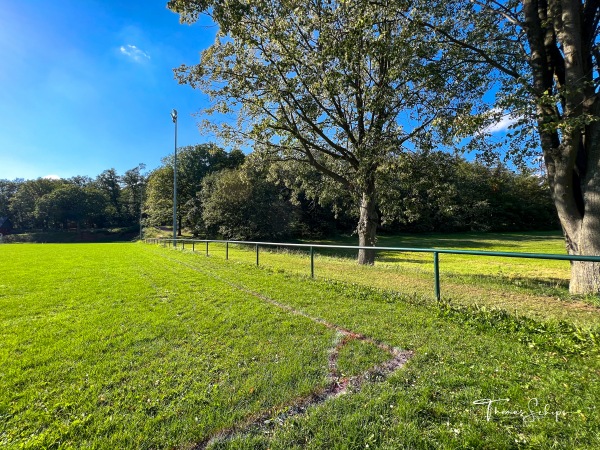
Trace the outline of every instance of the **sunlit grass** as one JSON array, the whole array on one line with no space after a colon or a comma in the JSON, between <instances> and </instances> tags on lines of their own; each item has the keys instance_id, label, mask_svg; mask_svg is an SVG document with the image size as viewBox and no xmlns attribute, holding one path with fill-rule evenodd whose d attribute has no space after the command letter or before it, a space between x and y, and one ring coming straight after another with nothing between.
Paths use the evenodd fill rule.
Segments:
<instances>
[{"instance_id":1,"label":"sunlit grass","mask_svg":"<svg viewBox=\"0 0 600 450\"><path fill-rule=\"evenodd\" d=\"M368 448L517 448L521 447L594 448L600 445L600 419L596 410L600 395L596 381L600 368L597 347L571 353L561 346L565 335L539 324L518 321L510 316L493 316L484 311L446 313L436 305L381 292L354 284L304 280L269 268L253 269L250 264L168 250L165 257L212 270L222 279L234 280L253 290L344 327L399 347L415 350L415 356L405 368L383 383L368 384L359 392L310 409L308 414L289 420L269 434L250 434L216 444L213 448ZM486 407L475 403L481 399L510 399L488 418ZM346 371L360 363L362 356L374 351L372 347L360 347ZM159 256L166 250L153 247ZM346 356L356 351L348 346Z\"/></svg>"},{"instance_id":2,"label":"sunlit grass","mask_svg":"<svg viewBox=\"0 0 600 450\"><path fill-rule=\"evenodd\" d=\"M43 448L47 447L160 448L197 442L249 415L307 394L325 383L328 350L334 337L333 332L304 318L292 316L267 305L255 298L183 267L175 267L134 245L23 245L0 247L0 255L12 264L4 269L0 290L0 447Z\"/></svg>"},{"instance_id":3,"label":"sunlit grass","mask_svg":"<svg viewBox=\"0 0 600 450\"><path fill-rule=\"evenodd\" d=\"M584 326L600 324L597 313L600 303L596 297L575 297L568 294L569 262L561 261L441 254L440 259L441 291L443 300L465 305L480 304L543 320L568 320ZM360 266L355 263L356 252L341 250L315 249L314 269L316 277L364 285L420 297L424 301L434 301L433 258L431 254L381 252L374 266ZM565 254L563 238L557 233L469 233L436 235L381 237L377 245L405 247L467 249L537 253ZM310 276L310 260L307 250L260 247L259 252L259 264L274 270L304 276ZM230 260L256 264L255 247L230 244L228 254ZM218 258L225 258L225 244L209 243L209 255ZM334 241L322 241L321 243L343 245L356 244L352 238L344 238ZM195 246L197 253L206 254L205 243L200 243ZM191 249L191 243L186 243L186 250Z\"/></svg>"},{"instance_id":4,"label":"sunlit grass","mask_svg":"<svg viewBox=\"0 0 600 450\"><path fill-rule=\"evenodd\" d=\"M260 252L261 267L256 269L253 251L231 248L229 262L218 247L210 247L209 255L139 244L93 245L0 245L0 255L7 264L0 281L0 448L194 448L224 430L241 427L231 438L212 441L211 448L282 449L299 448L428 448L600 448L600 392L597 382L600 371L598 328L580 328L569 324L553 326L487 310L440 306L418 295L397 295L366 282L382 277L377 266L357 269L359 283L307 278L307 257ZM313 406L304 413L279 421L281 411L327 384L329 355L340 339L335 330L309 318L319 318L333 325L415 353L407 365L382 382L368 382L360 389ZM339 351L338 368L344 376L355 376L385 360L385 353L368 342L353 340ZM354 262L323 255L317 259L323 271L329 258L339 263L337 270L349 273ZM490 416L477 399L510 399ZM243 428L243 424L266 415L275 426ZM579 317L567 314L572 325Z\"/></svg>"}]
</instances>

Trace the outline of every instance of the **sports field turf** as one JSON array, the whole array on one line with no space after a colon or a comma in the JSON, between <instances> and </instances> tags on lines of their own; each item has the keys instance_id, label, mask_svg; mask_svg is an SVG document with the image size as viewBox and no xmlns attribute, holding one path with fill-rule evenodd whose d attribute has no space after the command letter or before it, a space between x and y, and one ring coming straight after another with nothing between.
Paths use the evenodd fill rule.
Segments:
<instances>
[{"instance_id":1,"label":"sports field turf","mask_svg":"<svg viewBox=\"0 0 600 450\"><path fill-rule=\"evenodd\" d=\"M0 256L5 263L0 283L0 448L259 448L600 448L598 329L591 322L585 328L574 321L546 322L475 307L440 305L360 284L300 277L280 268L257 268L248 263L141 244L0 245Z\"/></svg>"}]
</instances>

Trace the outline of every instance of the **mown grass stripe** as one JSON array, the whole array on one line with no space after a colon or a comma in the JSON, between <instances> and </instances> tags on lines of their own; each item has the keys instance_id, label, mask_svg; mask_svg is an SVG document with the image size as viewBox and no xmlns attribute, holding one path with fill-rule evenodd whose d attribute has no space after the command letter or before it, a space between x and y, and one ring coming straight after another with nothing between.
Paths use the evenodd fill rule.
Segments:
<instances>
[{"instance_id":1,"label":"mown grass stripe","mask_svg":"<svg viewBox=\"0 0 600 450\"><path fill-rule=\"evenodd\" d=\"M534 346L505 330L496 330L494 323L483 320L475 326L438 313L428 304L420 304L419 299L395 295L353 284L300 278L266 267L258 269L249 264L228 262L170 250L169 256L216 272L221 276L330 322L403 348L415 349L415 355L401 372L388 378L384 383L369 385L355 395L341 397L276 428L265 436L254 434L236 437L225 445L215 445L215 448L322 448L327 447L364 448L365 445L386 448L512 448L527 446L574 448L600 447L600 422L595 411L600 398L600 389L597 382L600 371L600 361L594 354L566 355L560 351ZM528 403L534 399L561 413L558 422L539 417L530 422L516 416L497 416L488 422L484 410L473 401L486 398L510 398L510 408L527 411Z\"/></svg>"},{"instance_id":2,"label":"mown grass stripe","mask_svg":"<svg viewBox=\"0 0 600 450\"><path fill-rule=\"evenodd\" d=\"M328 366L329 370L328 377L329 383L325 389L320 389L302 398L294 399L285 412L278 414L280 424L283 417L289 417L303 412L309 407L326 401L346 393L350 386L355 391L359 390L364 382L374 379L381 381L387 376L404 365L413 354L411 350L402 350L380 341L376 341L369 337L343 328L268 297L255 291L250 290L244 285L230 281L219 276L215 273L176 259L160 254L162 258L183 266L201 274L219 281L237 290L253 296L269 304L294 315L306 318L329 329L336 330L338 338L329 352ZM344 376L338 368L338 360L340 352L351 342L355 340L373 345L389 354L387 361L368 368L364 373L349 377ZM269 422L274 410L271 409L258 416L254 415L228 429L219 431L216 435L198 444L195 448L202 449L216 442L230 439L236 434L250 428L256 429Z\"/></svg>"},{"instance_id":3,"label":"mown grass stripe","mask_svg":"<svg viewBox=\"0 0 600 450\"><path fill-rule=\"evenodd\" d=\"M3 280L20 291L21 299L3 298L4 306L0 313L0 329L4 330L0 369L0 446L11 448L66 446L108 448L168 447L201 440L253 413L257 413L313 391L315 387L326 383L328 351L335 333L327 331L305 319L293 317L219 283L206 279L167 276L168 264L163 265L135 245L105 246L96 247L36 246L11 247L13 263ZM35 284L20 278L21 268L26 270L35 255L38 271ZM38 323L22 319L33 315Z\"/></svg>"}]
</instances>

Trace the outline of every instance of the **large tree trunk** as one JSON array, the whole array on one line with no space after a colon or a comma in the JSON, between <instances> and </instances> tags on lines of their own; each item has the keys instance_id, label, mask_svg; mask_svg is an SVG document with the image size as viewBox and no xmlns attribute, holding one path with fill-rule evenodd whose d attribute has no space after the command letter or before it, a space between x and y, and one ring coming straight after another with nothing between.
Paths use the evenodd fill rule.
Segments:
<instances>
[{"instance_id":1,"label":"large tree trunk","mask_svg":"<svg viewBox=\"0 0 600 450\"><path fill-rule=\"evenodd\" d=\"M570 163L559 158L547 157L546 163L550 185L558 215L565 237L567 253L571 255L600 256L600 174L598 170L598 150L600 140L592 145L587 146L588 151L585 155L585 164L580 165L574 162ZM571 267L570 293L575 294L595 294L600 293L600 263L573 261ZM559 148L563 152L567 152L570 139L564 139ZM571 153L585 152L585 147L581 146L579 150L571 149ZM598 127L586 127L589 132ZM587 165L591 163L595 164L591 168Z\"/></svg>"},{"instance_id":2,"label":"large tree trunk","mask_svg":"<svg viewBox=\"0 0 600 450\"><path fill-rule=\"evenodd\" d=\"M573 236L565 232L567 243L567 249L570 255L600 255L600 187L596 179L588 181L583 198L585 208L583 217L571 224L571 229L576 226L575 232L572 232ZM600 263L572 261L571 266L571 277L569 289L572 294L595 294L600 293Z\"/></svg>"},{"instance_id":3,"label":"large tree trunk","mask_svg":"<svg viewBox=\"0 0 600 450\"><path fill-rule=\"evenodd\" d=\"M378 222L378 217L376 209L376 200L375 185L374 181L367 184L367 188L363 192L361 197L360 212L360 219L357 227L357 231L359 238L359 246L375 246L376 242L376 234ZM361 249L358 254L358 263L364 265L373 265L375 261L375 250Z\"/></svg>"},{"instance_id":4,"label":"large tree trunk","mask_svg":"<svg viewBox=\"0 0 600 450\"><path fill-rule=\"evenodd\" d=\"M571 278L569 286L569 290L571 294L578 294L583 295L596 294L600 292L600 263L590 262L577 262L575 261L571 263Z\"/></svg>"},{"instance_id":5,"label":"large tree trunk","mask_svg":"<svg viewBox=\"0 0 600 450\"><path fill-rule=\"evenodd\" d=\"M538 129L550 187L559 218L565 237L568 254L596 256L600 255L600 125L599 121L600 102L594 88L592 56L593 37L584 25L586 18L580 1L540 0L523 0L528 42L531 50L530 62L533 76L533 92L536 98ZM600 263L582 262L571 262L570 292L574 294L596 294L600 292ZM554 102L550 94L560 94Z\"/></svg>"},{"instance_id":6,"label":"large tree trunk","mask_svg":"<svg viewBox=\"0 0 600 450\"><path fill-rule=\"evenodd\" d=\"M596 293L600 292L600 263L590 262L572 262L571 269L571 278L569 286L569 290L571 294L579 294L586 295L592 293Z\"/></svg>"}]
</instances>

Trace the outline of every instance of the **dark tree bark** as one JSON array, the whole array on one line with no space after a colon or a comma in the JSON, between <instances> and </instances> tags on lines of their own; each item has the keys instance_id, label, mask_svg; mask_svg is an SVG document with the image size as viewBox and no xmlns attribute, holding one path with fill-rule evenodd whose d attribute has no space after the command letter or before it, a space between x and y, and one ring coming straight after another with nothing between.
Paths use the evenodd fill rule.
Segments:
<instances>
[{"instance_id":1,"label":"dark tree bark","mask_svg":"<svg viewBox=\"0 0 600 450\"><path fill-rule=\"evenodd\" d=\"M376 196L375 183L373 178L368 184L361 196L360 209L360 216L357 228L357 232L359 237L359 246L363 247L376 246L376 233L379 220L376 208ZM358 255L358 263L365 265L373 265L375 261L375 250L361 249Z\"/></svg>"},{"instance_id":2,"label":"dark tree bark","mask_svg":"<svg viewBox=\"0 0 600 450\"><path fill-rule=\"evenodd\" d=\"M531 52L530 62L533 79L533 88L537 104L538 132L553 198L564 233L568 253L572 255L600 255L600 127L599 102L595 87L594 73L599 67L594 67L593 52L596 37L599 8L598 2L589 2L558 0L523 0L523 9L528 41ZM600 264L587 262L572 262L570 292L574 294L600 293ZM557 103L548 101L549 93L556 93L560 99Z\"/></svg>"},{"instance_id":3,"label":"dark tree bark","mask_svg":"<svg viewBox=\"0 0 600 450\"><path fill-rule=\"evenodd\" d=\"M461 50L456 53L476 67L487 66L497 71L504 83L502 92L509 94L501 105L524 118L523 123L532 118L536 126L547 175L555 206L564 233L567 252L572 255L600 255L600 102L598 95L600 84L600 61L599 40L600 0L457 0L443 3L430 3L436 12L427 19L413 19L426 28L435 31L443 42ZM575 294L596 294L600 292L600 264L587 262L573 262L571 266L570 291ZM522 150L513 146L513 154L522 155ZM452 14L457 11L469 11L455 18ZM523 110L532 112L523 116Z\"/></svg>"}]
</instances>

